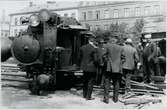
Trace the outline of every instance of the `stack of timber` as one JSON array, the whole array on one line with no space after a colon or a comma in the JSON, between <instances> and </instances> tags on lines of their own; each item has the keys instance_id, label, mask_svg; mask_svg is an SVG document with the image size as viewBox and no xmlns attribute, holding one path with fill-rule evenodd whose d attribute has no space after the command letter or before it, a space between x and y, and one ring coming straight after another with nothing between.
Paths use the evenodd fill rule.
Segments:
<instances>
[{"instance_id":1,"label":"stack of timber","mask_svg":"<svg viewBox=\"0 0 167 110\"><path fill-rule=\"evenodd\" d=\"M24 72L20 71L19 67L15 64L1 64L1 87L8 87L21 88L28 89L28 83L33 79L27 79L26 76L26 72Z\"/></svg>"},{"instance_id":2,"label":"stack of timber","mask_svg":"<svg viewBox=\"0 0 167 110\"><path fill-rule=\"evenodd\" d=\"M159 84L156 82L152 84L142 83L144 82L139 82L131 80L130 83L131 81L131 87L133 92L137 93L141 94L139 93L144 94L149 94L147 93L154 94L165 94L164 89L166 89L166 84L163 82L159 82ZM125 80L124 78L123 80Z\"/></svg>"},{"instance_id":3,"label":"stack of timber","mask_svg":"<svg viewBox=\"0 0 167 110\"><path fill-rule=\"evenodd\" d=\"M20 68L15 64L4 64L6 63L2 64L1 62L1 72L19 72L20 70Z\"/></svg>"}]
</instances>

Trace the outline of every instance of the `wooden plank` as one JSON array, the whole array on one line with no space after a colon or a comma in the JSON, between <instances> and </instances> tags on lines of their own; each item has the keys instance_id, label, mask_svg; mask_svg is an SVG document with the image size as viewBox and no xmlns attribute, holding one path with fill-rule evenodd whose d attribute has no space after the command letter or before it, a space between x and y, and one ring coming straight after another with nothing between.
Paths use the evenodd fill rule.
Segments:
<instances>
[{"instance_id":1,"label":"wooden plank","mask_svg":"<svg viewBox=\"0 0 167 110\"><path fill-rule=\"evenodd\" d=\"M1 78L1 81L12 81L25 82L30 82L30 80L22 79L23 80L18 79L8 78Z\"/></svg>"},{"instance_id":2,"label":"wooden plank","mask_svg":"<svg viewBox=\"0 0 167 110\"><path fill-rule=\"evenodd\" d=\"M149 90L137 89L130 89L134 92L141 92L142 93L143 92L147 94L151 93L164 94L166 94L162 91L153 90Z\"/></svg>"},{"instance_id":3,"label":"wooden plank","mask_svg":"<svg viewBox=\"0 0 167 110\"><path fill-rule=\"evenodd\" d=\"M154 89L158 89L160 88L147 84L138 82L130 80L130 82L133 84L137 84L135 85L146 87ZM123 77L122 79L125 81L125 79Z\"/></svg>"},{"instance_id":4,"label":"wooden plank","mask_svg":"<svg viewBox=\"0 0 167 110\"><path fill-rule=\"evenodd\" d=\"M26 72L1 72L1 75L20 75L23 76L21 75L26 76Z\"/></svg>"},{"instance_id":5,"label":"wooden plank","mask_svg":"<svg viewBox=\"0 0 167 110\"><path fill-rule=\"evenodd\" d=\"M124 101L123 103L126 105L131 104L135 104L139 105L140 104L144 104L152 102L153 103L157 103L162 102L161 99L155 98L132 98L134 99L129 99Z\"/></svg>"},{"instance_id":6,"label":"wooden plank","mask_svg":"<svg viewBox=\"0 0 167 110\"><path fill-rule=\"evenodd\" d=\"M132 93L143 94L154 94L152 95L161 94L165 94L164 91L160 90L153 90L139 89L130 89L134 92ZM94 89L97 90L104 90L104 88L102 88L99 86L94 86ZM125 89L124 88L120 88L119 93L124 93ZM113 88L111 85L110 92L113 92Z\"/></svg>"},{"instance_id":7,"label":"wooden plank","mask_svg":"<svg viewBox=\"0 0 167 110\"><path fill-rule=\"evenodd\" d=\"M164 82L165 81L165 77L161 76L152 76L153 81L158 82Z\"/></svg>"},{"instance_id":8,"label":"wooden plank","mask_svg":"<svg viewBox=\"0 0 167 110\"><path fill-rule=\"evenodd\" d=\"M20 69L17 65L9 64L1 64L1 68L9 68L16 69Z\"/></svg>"}]
</instances>

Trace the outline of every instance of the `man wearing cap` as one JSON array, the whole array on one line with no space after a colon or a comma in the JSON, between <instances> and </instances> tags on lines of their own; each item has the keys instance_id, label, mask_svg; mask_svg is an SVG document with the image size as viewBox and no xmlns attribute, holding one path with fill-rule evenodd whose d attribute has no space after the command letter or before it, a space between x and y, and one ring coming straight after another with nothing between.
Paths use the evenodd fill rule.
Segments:
<instances>
[{"instance_id":1,"label":"man wearing cap","mask_svg":"<svg viewBox=\"0 0 167 110\"><path fill-rule=\"evenodd\" d=\"M83 45L80 49L80 53L79 58L80 56L79 60L80 58L80 65L79 65L80 67L83 71L83 81L84 79L83 84L83 97L87 99L88 100L92 100L93 98L91 96L93 89L93 85L95 80L96 74L97 67L96 69L97 62L96 64L97 60L96 49L97 48L95 44L96 43L95 40L94 36L90 36L88 37L88 41L89 43L85 45Z\"/></svg>"},{"instance_id":2,"label":"man wearing cap","mask_svg":"<svg viewBox=\"0 0 167 110\"><path fill-rule=\"evenodd\" d=\"M139 61L139 57L137 51L133 46L132 48L132 40L128 38L125 42L125 45L123 46L125 58L126 59L123 65L123 73L125 77L125 93L126 95L129 91L130 93L130 82L131 76L134 72L135 66Z\"/></svg>"},{"instance_id":3,"label":"man wearing cap","mask_svg":"<svg viewBox=\"0 0 167 110\"><path fill-rule=\"evenodd\" d=\"M107 63L106 72L104 73L105 77L104 86L104 100L102 100L106 103L109 103L109 93L110 85L110 81L112 78L113 86L113 101L116 102L118 101L119 92L119 88L122 75L122 66L124 59L125 61L124 57L123 50L122 46L118 45L117 42L117 37L119 36L114 35L116 36L113 36L109 38L109 42L105 45L107 58Z\"/></svg>"}]
</instances>

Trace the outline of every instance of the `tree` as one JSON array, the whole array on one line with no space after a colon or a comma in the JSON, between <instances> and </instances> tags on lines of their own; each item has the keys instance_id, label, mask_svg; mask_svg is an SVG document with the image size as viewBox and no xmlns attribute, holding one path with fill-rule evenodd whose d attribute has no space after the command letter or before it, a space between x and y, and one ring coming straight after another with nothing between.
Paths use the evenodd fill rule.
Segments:
<instances>
[{"instance_id":1,"label":"tree","mask_svg":"<svg viewBox=\"0 0 167 110\"><path fill-rule=\"evenodd\" d=\"M108 39L108 37L111 37L115 35L116 33L119 36L118 39L120 42L123 42L125 39L130 38L136 43L140 41L140 39L144 25L144 20L142 19L137 19L136 22L135 22L133 27L129 28L128 25L129 24L123 23L119 23L121 24L115 23L113 23L109 26L111 27L107 30L99 29L93 31L93 33L98 37L96 38L102 37L100 38Z\"/></svg>"},{"instance_id":2,"label":"tree","mask_svg":"<svg viewBox=\"0 0 167 110\"><path fill-rule=\"evenodd\" d=\"M144 19L137 19L133 27L131 28L132 32L130 33L132 33L134 37L133 38L134 41L140 41L141 36L144 25Z\"/></svg>"},{"instance_id":3,"label":"tree","mask_svg":"<svg viewBox=\"0 0 167 110\"><path fill-rule=\"evenodd\" d=\"M112 23L109 28L108 30L98 29L94 31L93 30L94 34L98 37L96 38L102 37L100 38L108 39L108 37L113 37L116 33L119 37L118 38L118 40L122 42L123 40L129 36L129 33L128 24L124 23L119 24L117 23Z\"/></svg>"}]
</instances>

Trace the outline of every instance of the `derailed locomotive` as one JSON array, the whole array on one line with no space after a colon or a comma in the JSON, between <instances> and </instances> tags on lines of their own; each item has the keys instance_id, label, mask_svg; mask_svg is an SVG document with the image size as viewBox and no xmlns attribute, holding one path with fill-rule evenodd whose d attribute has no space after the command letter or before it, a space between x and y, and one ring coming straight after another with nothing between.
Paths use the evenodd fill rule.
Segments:
<instances>
[{"instance_id":1,"label":"derailed locomotive","mask_svg":"<svg viewBox=\"0 0 167 110\"><path fill-rule=\"evenodd\" d=\"M25 72L26 71L28 76L33 78L30 88L33 94L39 94L41 89L47 87L55 88L59 86L67 85L69 85L62 81L61 84L58 84L58 80L62 80L60 77L63 76L70 76L68 75L75 76L74 74L80 69L75 65L79 62L78 61L77 57L78 57L79 48L86 43L87 43L87 37L84 36L86 35L90 36L87 29L81 26L79 22L73 18L61 17L55 13L52 13L46 9L41 9L38 14L34 14L30 16L29 20L29 24L28 28L26 32L22 33L17 37L14 40L11 47L11 52L13 57L19 61L21 65L25 68ZM64 78L64 81L68 80ZM72 78L68 79L70 81L71 79Z\"/></svg>"}]
</instances>

